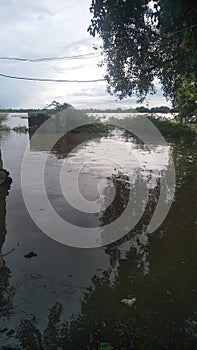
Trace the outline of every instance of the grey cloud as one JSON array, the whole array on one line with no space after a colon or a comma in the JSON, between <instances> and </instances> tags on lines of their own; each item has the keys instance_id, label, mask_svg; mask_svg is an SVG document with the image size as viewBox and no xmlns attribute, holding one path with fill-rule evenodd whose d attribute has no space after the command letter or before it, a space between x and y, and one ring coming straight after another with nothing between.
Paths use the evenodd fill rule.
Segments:
<instances>
[{"instance_id":1,"label":"grey cloud","mask_svg":"<svg viewBox=\"0 0 197 350\"><path fill-rule=\"evenodd\" d=\"M18 21L20 22L25 19L26 21L34 16L41 15L50 16L54 16L62 11L66 13L73 7L67 4L65 6L65 2L60 0L55 2L54 1L46 0L33 1L21 0L15 1L17 0L6 0L6 2L0 2L0 17L3 21L15 23Z\"/></svg>"},{"instance_id":2,"label":"grey cloud","mask_svg":"<svg viewBox=\"0 0 197 350\"><path fill-rule=\"evenodd\" d=\"M63 56L75 55L94 51L92 47L95 39L91 38L87 32L90 21L89 9L91 0L77 0L73 1L65 0L2 0L0 3L0 21L1 25L0 38L0 54L6 56L32 57ZM7 107L42 107L56 98L61 102L67 101L76 106L79 105L93 106L102 104L118 106L125 106L135 102L137 98L128 99L124 101L117 102L115 97L109 96L106 92L106 83L90 84L61 84L28 82L11 80L0 77L0 105ZM55 78L84 79L102 78L103 74L103 69L96 67L101 58L90 60L86 59L61 62L35 63L27 63L5 62L0 60L0 73L11 75L21 76ZM163 98L160 93L159 95L151 97L151 103L161 102Z\"/></svg>"}]
</instances>

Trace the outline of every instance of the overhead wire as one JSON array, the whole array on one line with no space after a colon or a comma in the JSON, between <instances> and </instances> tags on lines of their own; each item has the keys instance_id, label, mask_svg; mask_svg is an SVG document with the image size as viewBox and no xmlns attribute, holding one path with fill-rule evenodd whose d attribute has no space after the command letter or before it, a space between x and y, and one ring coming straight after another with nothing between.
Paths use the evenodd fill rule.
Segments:
<instances>
[{"instance_id":1,"label":"overhead wire","mask_svg":"<svg viewBox=\"0 0 197 350\"><path fill-rule=\"evenodd\" d=\"M19 80L33 81L46 82L66 83L87 83L100 82L105 80L103 79L99 79L83 80L79 80L61 79L57 79L43 78L25 77L14 76L1 73L0 74L1 78L2 77Z\"/></svg>"},{"instance_id":2,"label":"overhead wire","mask_svg":"<svg viewBox=\"0 0 197 350\"><path fill-rule=\"evenodd\" d=\"M60 60L79 59L92 58L99 57L100 55L94 52L90 52L92 53L81 54L68 56L61 56L45 57L33 58L21 57L9 56L5 56L0 54L0 60L7 60L27 62L33 62L52 61ZM190 26L180 29L171 33L166 33L167 35L172 36L190 29L197 27L197 23L195 23Z\"/></svg>"},{"instance_id":3,"label":"overhead wire","mask_svg":"<svg viewBox=\"0 0 197 350\"><path fill-rule=\"evenodd\" d=\"M63 56L45 57L36 58L18 57L14 57L0 55L0 60L16 61L23 62L41 62L56 61L74 59L83 59L99 57L100 56L96 53L86 53L88 54L83 54L68 56Z\"/></svg>"},{"instance_id":4,"label":"overhead wire","mask_svg":"<svg viewBox=\"0 0 197 350\"><path fill-rule=\"evenodd\" d=\"M0 55L0 60L23 61L21 62L41 62L48 61L67 60L71 59L92 58L97 57L100 55L93 53L86 53L88 54L84 54L69 56L65 56L57 57L59 56L50 57L30 58L20 57L16 57L4 56ZM1 73L0 74L1 77L19 80L33 81L46 82L67 83L89 83L105 81L105 79L101 79L81 80L59 79L43 78L26 77L14 76ZM172 33L168 33L171 35L175 35L176 34L192 28L197 27L197 24L194 24L189 27L184 28L176 31Z\"/></svg>"},{"instance_id":5,"label":"overhead wire","mask_svg":"<svg viewBox=\"0 0 197 350\"><path fill-rule=\"evenodd\" d=\"M59 56L50 57L30 58L20 57L16 57L4 56L0 55L0 60L20 61L25 62L36 62L55 61L60 60L79 59L92 58L99 57L99 55L94 53L87 53L85 54L76 55L70 56L63 56L59 57ZM100 82L105 80L103 79L92 79L88 80L68 79L60 79L44 78L28 77L11 75L0 73L0 76L6 78L20 80L32 81L47 82L68 83L87 83Z\"/></svg>"}]
</instances>

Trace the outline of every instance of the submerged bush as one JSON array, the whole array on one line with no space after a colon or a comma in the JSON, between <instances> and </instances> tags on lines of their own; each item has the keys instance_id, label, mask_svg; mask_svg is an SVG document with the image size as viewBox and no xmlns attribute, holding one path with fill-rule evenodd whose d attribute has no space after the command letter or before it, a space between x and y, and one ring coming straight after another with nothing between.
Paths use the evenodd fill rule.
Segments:
<instances>
[{"instance_id":1,"label":"submerged bush","mask_svg":"<svg viewBox=\"0 0 197 350\"><path fill-rule=\"evenodd\" d=\"M10 132L11 130L11 128L6 125L1 125L0 123L0 133L2 131L6 132Z\"/></svg>"},{"instance_id":2,"label":"submerged bush","mask_svg":"<svg viewBox=\"0 0 197 350\"><path fill-rule=\"evenodd\" d=\"M21 125L17 126L11 129L14 131L20 133L27 133L28 132L28 128L26 126L22 126Z\"/></svg>"},{"instance_id":3,"label":"submerged bush","mask_svg":"<svg viewBox=\"0 0 197 350\"><path fill-rule=\"evenodd\" d=\"M195 133L189 126L178 123L177 122L166 119L160 118L155 118L155 117L151 115L147 117L149 118L148 119L156 126L163 136L175 137L176 138L183 136L191 136L195 134Z\"/></svg>"}]
</instances>

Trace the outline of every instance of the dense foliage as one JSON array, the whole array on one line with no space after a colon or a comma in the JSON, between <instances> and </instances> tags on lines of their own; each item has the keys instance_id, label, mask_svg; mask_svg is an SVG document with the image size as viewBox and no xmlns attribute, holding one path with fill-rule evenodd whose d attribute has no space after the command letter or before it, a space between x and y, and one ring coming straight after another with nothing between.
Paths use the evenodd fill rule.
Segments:
<instances>
[{"instance_id":1,"label":"dense foliage","mask_svg":"<svg viewBox=\"0 0 197 350\"><path fill-rule=\"evenodd\" d=\"M154 1L144 0L92 0L92 4L90 10L93 15L90 26L88 30L93 37L97 34L101 37L103 43L104 61L107 65L107 72L106 79L108 83L108 91L115 94L121 99L136 93L139 101L143 100L147 93L155 93L154 79L158 78L161 83L165 96L171 98L175 107L180 97L183 80L187 82L189 86L196 84L197 78L197 4L195 0L158 0Z\"/></svg>"},{"instance_id":2,"label":"dense foliage","mask_svg":"<svg viewBox=\"0 0 197 350\"><path fill-rule=\"evenodd\" d=\"M178 119L182 122L193 122L191 121L196 122L197 118L197 84L195 80L190 79L190 80L183 77L180 85L175 93L174 104L175 108L175 112L178 112Z\"/></svg>"}]
</instances>

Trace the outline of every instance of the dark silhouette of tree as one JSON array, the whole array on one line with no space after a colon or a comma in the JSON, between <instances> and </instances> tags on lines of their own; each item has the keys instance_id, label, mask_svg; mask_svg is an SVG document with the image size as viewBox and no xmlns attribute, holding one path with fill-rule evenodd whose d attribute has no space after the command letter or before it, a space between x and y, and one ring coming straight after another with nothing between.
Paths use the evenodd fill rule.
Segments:
<instances>
[{"instance_id":1,"label":"dark silhouette of tree","mask_svg":"<svg viewBox=\"0 0 197 350\"><path fill-rule=\"evenodd\" d=\"M148 92L153 93L155 92L154 80L156 76L160 80L165 96L171 98L174 103L177 103L176 95L177 90L181 88L184 78L189 84L193 83L196 87L197 81L197 3L193 0L188 1L184 0L172 1L174 0L158 0L151 2L148 0L127 0L123 1L117 0L113 1L109 0L92 0L90 11L94 16L88 29L92 36L100 35L103 43L104 61L107 65L107 74L105 78L108 84L108 91L115 94L121 99L136 93L139 101L143 101Z\"/></svg>"},{"instance_id":2,"label":"dark silhouette of tree","mask_svg":"<svg viewBox=\"0 0 197 350\"><path fill-rule=\"evenodd\" d=\"M9 285L10 271L5 265L4 256L3 258L2 248L5 241L6 233L6 197L9 193L10 186L11 182L11 178L8 176L8 172L3 169L3 164L1 156L1 150L0 152L0 317L8 317L13 312L12 303L12 299L14 292Z\"/></svg>"}]
</instances>

